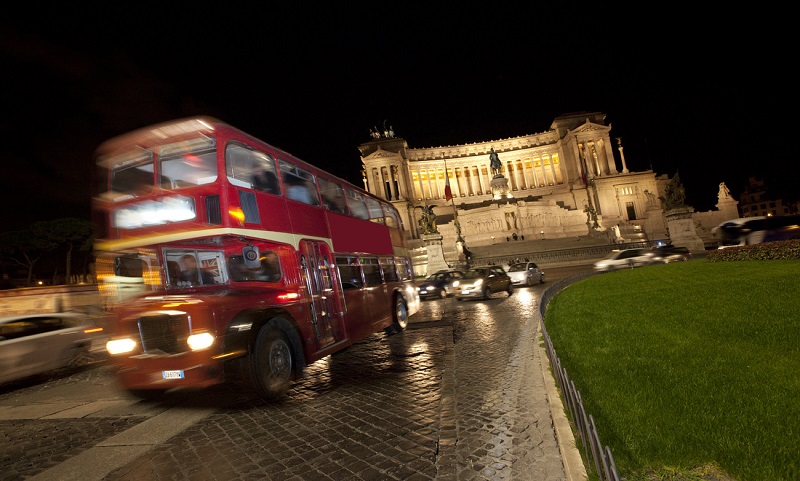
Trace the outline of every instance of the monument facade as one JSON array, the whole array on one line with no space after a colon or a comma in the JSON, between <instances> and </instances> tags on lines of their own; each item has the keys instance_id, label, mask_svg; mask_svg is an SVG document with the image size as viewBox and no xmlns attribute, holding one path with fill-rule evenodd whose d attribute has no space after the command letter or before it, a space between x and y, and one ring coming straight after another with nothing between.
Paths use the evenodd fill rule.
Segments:
<instances>
[{"instance_id":1,"label":"monument facade","mask_svg":"<svg viewBox=\"0 0 800 481\"><path fill-rule=\"evenodd\" d=\"M364 187L372 193L392 202L401 214L409 238L421 244L426 244L423 215L436 215L438 234L442 236L445 256L457 256L456 242L462 235L472 247L487 246L498 240L512 237L525 239L600 236L611 238L620 228L641 230L650 240L670 238L665 213L664 196L670 180L666 175L658 176L651 170L631 173L624 157L621 139L616 138L619 168L611 138L611 126L605 124L605 114L598 112L580 112L558 116L544 132L505 139L431 148L410 148L406 140L395 135L375 135L360 146ZM446 201L445 188L448 184L453 197L451 202Z\"/></svg>"}]
</instances>

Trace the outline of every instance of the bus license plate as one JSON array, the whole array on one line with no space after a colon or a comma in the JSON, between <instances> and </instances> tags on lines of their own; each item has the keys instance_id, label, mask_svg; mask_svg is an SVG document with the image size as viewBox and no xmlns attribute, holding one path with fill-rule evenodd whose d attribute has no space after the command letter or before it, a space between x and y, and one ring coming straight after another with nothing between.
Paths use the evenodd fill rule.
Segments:
<instances>
[{"instance_id":1,"label":"bus license plate","mask_svg":"<svg viewBox=\"0 0 800 481\"><path fill-rule=\"evenodd\" d=\"M183 379L184 377L184 371L182 370L175 370L171 371L162 371L162 375L163 379Z\"/></svg>"}]
</instances>

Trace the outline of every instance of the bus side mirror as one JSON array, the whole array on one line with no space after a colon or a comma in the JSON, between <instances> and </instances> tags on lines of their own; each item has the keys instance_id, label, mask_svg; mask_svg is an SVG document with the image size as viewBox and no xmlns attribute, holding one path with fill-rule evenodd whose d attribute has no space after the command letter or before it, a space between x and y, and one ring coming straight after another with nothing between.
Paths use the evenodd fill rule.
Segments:
<instances>
[{"instance_id":1,"label":"bus side mirror","mask_svg":"<svg viewBox=\"0 0 800 481\"><path fill-rule=\"evenodd\" d=\"M246 268L251 269L259 269L261 266L260 258L260 254L258 248L254 246L249 245L244 247L242 252L244 261Z\"/></svg>"}]
</instances>

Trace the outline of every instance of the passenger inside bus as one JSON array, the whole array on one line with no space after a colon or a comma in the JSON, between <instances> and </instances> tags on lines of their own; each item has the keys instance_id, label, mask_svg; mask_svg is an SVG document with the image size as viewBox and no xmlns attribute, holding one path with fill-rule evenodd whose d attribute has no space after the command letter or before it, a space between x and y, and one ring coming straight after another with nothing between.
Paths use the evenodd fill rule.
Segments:
<instances>
[{"instance_id":1,"label":"passenger inside bus","mask_svg":"<svg viewBox=\"0 0 800 481\"><path fill-rule=\"evenodd\" d=\"M194 285L199 285L202 278L202 285L212 285L216 283L213 274L207 270L198 268L198 263L196 257L191 254L186 254L181 257L181 279Z\"/></svg>"},{"instance_id":2,"label":"passenger inside bus","mask_svg":"<svg viewBox=\"0 0 800 481\"><path fill-rule=\"evenodd\" d=\"M314 198L317 196L312 196L308 186L303 180L296 176L291 174L284 174L284 181L287 186L286 194L288 198L308 204L312 205L316 205Z\"/></svg>"},{"instance_id":3,"label":"passenger inside bus","mask_svg":"<svg viewBox=\"0 0 800 481\"><path fill-rule=\"evenodd\" d=\"M271 194L280 195L280 186L277 177L274 172L264 169L262 169L254 174L252 180L254 189L260 190Z\"/></svg>"},{"instance_id":4,"label":"passenger inside bus","mask_svg":"<svg viewBox=\"0 0 800 481\"><path fill-rule=\"evenodd\" d=\"M228 263L231 279L238 282L247 281L257 281L276 282L281 279L280 261L277 253L270 251L261 251L261 266L255 269L248 269L241 255L232 256L228 259Z\"/></svg>"}]
</instances>

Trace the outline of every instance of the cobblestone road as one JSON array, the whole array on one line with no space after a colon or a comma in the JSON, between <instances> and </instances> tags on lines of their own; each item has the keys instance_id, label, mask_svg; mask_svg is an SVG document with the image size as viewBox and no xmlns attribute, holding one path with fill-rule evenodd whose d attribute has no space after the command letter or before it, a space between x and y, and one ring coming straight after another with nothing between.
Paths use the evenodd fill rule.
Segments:
<instances>
[{"instance_id":1,"label":"cobblestone road","mask_svg":"<svg viewBox=\"0 0 800 481\"><path fill-rule=\"evenodd\" d=\"M395 336L376 335L307 368L307 375L292 388L284 402L271 404L260 401L249 392L230 386L175 396L170 403L143 403L116 389L110 370L103 366L66 377L0 393L0 480L91 479L120 480L430 480L563 480L567 477L543 375L536 309L543 286L516 289L512 297L500 292L490 301L461 302L451 299L427 301L409 329ZM197 418L186 428L162 440L148 432L154 419L161 423L188 411ZM112 470L107 467L114 454L120 454ZM142 442L129 435L141 430ZM125 441L109 442L127 434ZM88 466L96 462L106 468Z\"/></svg>"}]
</instances>

